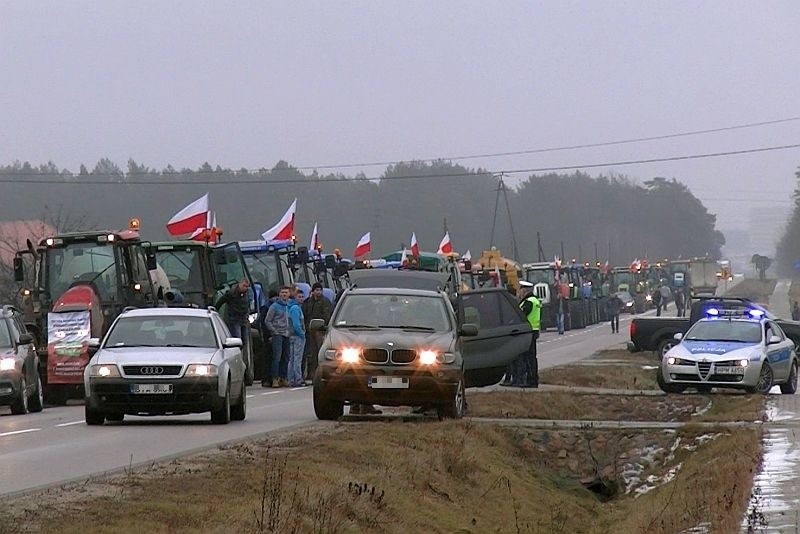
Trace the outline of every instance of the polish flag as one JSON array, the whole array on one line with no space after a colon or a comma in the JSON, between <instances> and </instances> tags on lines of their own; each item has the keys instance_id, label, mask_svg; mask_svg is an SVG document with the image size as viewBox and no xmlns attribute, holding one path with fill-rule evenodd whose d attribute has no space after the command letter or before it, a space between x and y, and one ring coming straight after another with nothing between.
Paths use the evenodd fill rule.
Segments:
<instances>
[{"instance_id":1,"label":"polish flag","mask_svg":"<svg viewBox=\"0 0 800 534\"><path fill-rule=\"evenodd\" d=\"M404 246L401 258L401 266L404 267L408 267L409 263L408 254L407 255L407 250Z\"/></svg>"},{"instance_id":2,"label":"polish flag","mask_svg":"<svg viewBox=\"0 0 800 534\"><path fill-rule=\"evenodd\" d=\"M440 243L437 253L440 254L450 254L453 250L449 235L449 232L446 232Z\"/></svg>"},{"instance_id":3,"label":"polish flag","mask_svg":"<svg viewBox=\"0 0 800 534\"><path fill-rule=\"evenodd\" d=\"M312 255L318 252L317 248L319 245L318 226L316 222L315 223L312 233L309 249L311 251Z\"/></svg>"},{"instance_id":4,"label":"polish flag","mask_svg":"<svg viewBox=\"0 0 800 534\"><path fill-rule=\"evenodd\" d=\"M216 214L215 212L208 212L206 224L196 229L189 237L190 240L205 242L207 240L206 236L208 235L208 243L213 244L217 244L218 240L218 235L216 231L217 227Z\"/></svg>"},{"instance_id":5,"label":"polish flag","mask_svg":"<svg viewBox=\"0 0 800 534\"><path fill-rule=\"evenodd\" d=\"M368 232L362 236L357 245L354 251L354 258L363 257L371 251L371 239L370 232Z\"/></svg>"},{"instance_id":6,"label":"polish flag","mask_svg":"<svg viewBox=\"0 0 800 534\"><path fill-rule=\"evenodd\" d=\"M204 227L207 223L209 212L209 194L207 193L193 202L174 215L168 222L166 226L170 235L179 235L192 233L199 228Z\"/></svg>"},{"instance_id":7,"label":"polish flag","mask_svg":"<svg viewBox=\"0 0 800 534\"><path fill-rule=\"evenodd\" d=\"M276 225L262 233L262 238L267 242L278 240L290 240L294 234L295 215L297 203L296 197L287 211Z\"/></svg>"},{"instance_id":8,"label":"polish flag","mask_svg":"<svg viewBox=\"0 0 800 534\"><path fill-rule=\"evenodd\" d=\"M472 259L470 250L467 250L463 256L462 259L465 260L471 260Z\"/></svg>"},{"instance_id":9,"label":"polish flag","mask_svg":"<svg viewBox=\"0 0 800 534\"><path fill-rule=\"evenodd\" d=\"M418 242L417 244L417 239L415 233L412 233L410 248L412 256L417 258L420 256Z\"/></svg>"}]
</instances>

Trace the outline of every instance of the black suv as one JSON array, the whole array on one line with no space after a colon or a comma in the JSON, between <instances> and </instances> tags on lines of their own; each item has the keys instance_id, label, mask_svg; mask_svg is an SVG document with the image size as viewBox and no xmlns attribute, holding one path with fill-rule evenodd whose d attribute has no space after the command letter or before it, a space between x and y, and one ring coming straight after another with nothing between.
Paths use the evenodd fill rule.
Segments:
<instances>
[{"instance_id":1,"label":"black suv","mask_svg":"<svg viewBox=\"0 0 800 534\"><path fill-rule=\"evenodd\" d=\"M314 379L313 395L315 412L319 419L336 419L342 415L344 404L369 403L390 406L435 406L440 417L459 418L465 414L465 387L496 384L503 375L506 365L529 348L532 334L530 327L510 294L504 290L490 289L470 292L450 298L443 291L390 287L355 288L345 291L338 302L328 327L320 320L311 320L310 329L327 331L318 356L319 364Z\"/></svg>"},{"instance_id":2,"label":"black suv","mask_svg":"<svg viewBox=\"0 0 800 534\"><path fill-rule=\"evenodd\" d=\"M39 361L33 341L32 335L28 333L23 323L21 314L9 304L0 309L0 406L9 404L13 415L20 415L29 412L40 412L43 408L42 386L39 371Z\"/></svg>"}]
</instances>

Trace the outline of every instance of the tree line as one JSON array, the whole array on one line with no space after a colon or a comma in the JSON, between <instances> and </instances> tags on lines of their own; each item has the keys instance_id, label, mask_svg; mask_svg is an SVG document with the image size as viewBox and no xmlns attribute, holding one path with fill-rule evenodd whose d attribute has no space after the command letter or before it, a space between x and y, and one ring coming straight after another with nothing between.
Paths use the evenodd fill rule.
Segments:
<instances>
[{"instance_id":1,"label":"tree line","mask_svg":"<svg viewBox=\"0 0 800 534\"><path fill-rule=\"evenodd\" d=\"M512 240L504 195L498 195L498 178L485 170L467 168L449 161L409 162L388 166L380 177L304 172L281 160L272 169L228 169L206 163L197 169L153 169L129 159L125 170L104 157L90 170L83 165L74 175L51 162L37 166L18 162L0 167L3 193L0 218L7 220L40 218L47 205L90 219L106 229L122 228L133 215L141 219L143 237L154 240L168 238L165 225L170 216L207 191L226 240L253 240L278 220L295 197L299 198L295 230L301 243L308 242L313 224L318 221L321 240L327 251L339 246L345 255L350 255L360 235L372 231L373 257L408 244L411 233L415 231L422 250L435 250L445 230L449 231L456 251L471 250L474 258L489 246L494 225L494 244L507 256L512 256ZM546 261L557 255L591 262L596 259L624 266L635 258L718 256L725 237L715 228L716 219L680 180L658 177L639 183L625 176L592 176L579 173L532 175L506 190L520 261L538 261L540 245Z\"/></svg>"},{"instance_id":2,"label":"tree line","mask_svg":"<svg viewBox=\"0 0 800 534\"><path fill-rule=\"evenodd\" d=\"M778 243L776 256L777 262L777 267L781 275L786 276L797 276L800 271L800 167L795 174L798 182L793 193L794 205L792 213L782 236Z\"/></svg>"}]
</instances>

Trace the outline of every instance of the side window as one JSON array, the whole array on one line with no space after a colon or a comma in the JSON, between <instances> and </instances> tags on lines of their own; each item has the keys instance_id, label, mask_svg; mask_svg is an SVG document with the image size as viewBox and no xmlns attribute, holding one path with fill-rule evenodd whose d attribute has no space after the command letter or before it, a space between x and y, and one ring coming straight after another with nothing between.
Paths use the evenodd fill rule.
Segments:
<instances>
[{"instance_id":1,"label":"side window","mask_svg":"<svg viewBox=\"0 0 800 534\"><path fill-rule=\"evenodd\" d=\"M27 333L27 329L24 324L22 320L22 317L17 313L15 313L13 317L14 317L15 324L20 334L25 333Z\"/></svg>"},{"instance_id":2,"label":"side window","mask_svg":"<svg viewBox=\"0 0 800 534\"><path fill-rule=\"evenodd\" d=\"M139 249L132 249L132 259L133 275L135 280L144 286L149 285L149 273L147 269L147 265L145 259L145 254L143 250Z\"/></svg>"},{"instance_id":3,"label":"side window","mask_svg":"<svg viewBox=\"0 0 800 534\"><path fill-rule=\"evenodd\" d=\"M526 319L522 315L518 306L513 300L504 295L502 296L498 295L500 298L500 317L502 325L513 325L527 323Z\"/></svg>"},{"instance_id":4,"label":"side window","mask_svg":"<svg viewBox=\"0 0 800 534\"><path fill-rule=\"evenodd\" d=\"M781 341L784 341L786 339L785 336L782 331L778 326L773 323L770 323L771 329L771 334L769 335L776 335L781 338Z\"/></svg>"},{"instance_id":5,"label":"side window","mask_svg":"<svg viewBox=\"0 0 800 534\"><path fill-rule=\"evenodd\" d=\"M474 324L480 329L488 329L500 327L503 323L501 322L499 295L496 291L488 293L466 293L462 294L462 304L464 312L464 322Z\"/></svg>"},{"instance_id":6,"label":"side window","mask_svg":"<svg viewBox=\"0 0 800 534\"><path fill-rule=\"evenodd\" d=\"M227 337L231 337L231 334L226 324L221 320L219 316L213 316L213 321L217 331L221 339L219 340L221 345Z\"/></svg>"},{"instance_id":7,"label":"side window","mask_svg":"<svg viewBox=\"0 0 800 534\"><path fill-rule=\"evenodd\" d=\"M14 314L11 321L7 321L12 338L12 342L17 342L19 339L21 333L25 331L24 327L20 329L20 323L18 317Z\"/></svg>"}]
</instances>

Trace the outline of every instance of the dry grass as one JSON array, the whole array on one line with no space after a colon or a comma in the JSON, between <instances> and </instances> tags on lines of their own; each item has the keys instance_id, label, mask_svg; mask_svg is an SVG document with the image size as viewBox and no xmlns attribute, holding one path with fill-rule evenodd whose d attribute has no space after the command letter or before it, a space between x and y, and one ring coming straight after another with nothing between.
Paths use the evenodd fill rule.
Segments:
<instances>
[{"instance_id":1,"label":"dry grass","mask_svg":"<svg viewBox=\"0 0 800 534\"><path fill-rule=\"evenodd\" d=\"M794 301L800 302L800 280L794 279L791 283L789 293L790 307Z\"/></svg>"},{"instance_id":2,"label":"dry grass","mask_svg":"<svg viewBox=\"0 0 800 534\"><path fill-rule=\"evenodd\" d=\"M549 368L540 371L540 383L557 385L601 388L647 390L658 389L653 368L659 362L653 358L647 356L651 353L642 353L632 354L625 350L604 350L598 352L590 358L574 364Z\"/></svg>"},{"instance_id":3,"label":"dry grass","mask_svg":"<svg viewBox=\"0 0 800 534\"><path fill-rule=\"evenodd\" d=\"M749 421L762 420L765 400L763 396L736 394L723 394L697 395L691 394L660 396L619 395L584 393L569 391L545 391L516 390L472 394L469 398L469 415L475 417L499 417L512 418L629 421Z\"/></svg>"},{"instance_id":4,"label":"dry grass","mask_svg":"<svg viewBox=\"0 0 800 534\"><path fill-rule=\"evenodd\" d=\"M89 499L75 498L73 487L70 500L47 501L35 496L0 505L0 516L16 519L1 523L0 530L14 528L44 532L79 533L101 529L105 532L325 532L675 532L695 526L700 520L712 522L713 532L732 532L746 507L752 473L758 463L759 435L753 431L742 431L708 443L685 455L679 451L654 463L648 472L661 476L677 462L684 463L673 482L635 499L629 493L604 504L578 482L573 471L563 469L550 450L526 447L516 431L460 422L411 424L393 423L339 424L329 433L330 426L318 425L319 435L307 431L300 439L267 440L173 462L147 473L136 473L104 483L105 495L94 491ZM606 446L611 436L575 433L576 463L600 471L623 462L621 451ZM652 439L663 441L666 434L658 431ZM731 458L736 458L736 469L730 469Z\"/></svg>"},{"instance_id":5,"label":"dry grass","mask_svg":"<svg viewBox=\"0 0 800 534\"><path fill-rule=\"evenodd\" d=\"M745 279L738 283L727 292L727 296L738 297L745 297L759 303L765 304L769 302L769 298L774 291L777 281L773 279L762 281L755 279Z\"/></svg>"}]
</instances>

